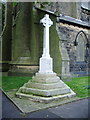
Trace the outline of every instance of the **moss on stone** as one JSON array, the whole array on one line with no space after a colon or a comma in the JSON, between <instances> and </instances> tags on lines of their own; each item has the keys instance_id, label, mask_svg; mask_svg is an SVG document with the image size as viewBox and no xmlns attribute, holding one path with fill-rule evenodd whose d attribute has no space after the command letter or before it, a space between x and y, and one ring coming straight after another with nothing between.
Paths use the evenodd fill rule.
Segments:
<instances>
[{"instance_id":1,"label":"moss on stone","mask_svg":"<svg viewBox=\"0 0 90 120\"><path fill-rule=\"evenodd\" d=\"M13 23L13 28L12 45L12 59L10 63L13 65L14 64L19 65L17 64L24 65L34 65L38 66L39 64L39 59L42 55L43 49L43 25L40 24L40 20L43 18L46 13L45 11L36 9L33 9L33 3L29 2L31 3L19 3L18 5L20 6L20 10L19 10ZM53 59L53 64L54 72L56 72L58 74L62 73L61 72L61 57L59 49L59 38L56 29L56 19L55 15L51 14L50 13L50 17L54 23L55 24L51 27L50 28L50 52L51 56ZM5 42L4 44L6 44Z\"/></svg>"}]
</instances>

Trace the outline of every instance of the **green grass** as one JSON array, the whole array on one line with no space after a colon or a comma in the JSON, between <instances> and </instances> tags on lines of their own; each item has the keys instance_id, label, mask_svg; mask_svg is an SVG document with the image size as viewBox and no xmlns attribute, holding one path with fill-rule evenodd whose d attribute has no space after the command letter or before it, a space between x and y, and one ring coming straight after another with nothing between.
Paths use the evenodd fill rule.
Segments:
<instances>
[{"instance_id":1,"label":"green grass","mask_svg":"<svg viewBox=\"0 0 90 120\"><path fill-rule=\"evenodd\" d=\"M79 77L77 78L72 78L72 81L65 81L65 82L77 95L77 97L83 98L84 97L88 97L90 92L90 89L88 89L88 85L90 85L89 81L90 77ZM13 89L19 89L22 85L23 87L23 84L29 81L30 79L31 81L31 77L21 77L7 76L3 76L2 79L2 87L4 91L9 91Z\"/></svg>"},{"instance_id":2,"label":"green grass","mask_svg":"<svg viewBox=\"0 0 90 120\"><path fill-rule=\"evenodd\" d=\"M0 75L0 89L2 85L2 77Z\"/></svg>"},{"instance_id":3,"label":"green grass","mask_svg":"<svg viewBox=\"0 0 90 120\"><path fill-rule=\"evenodd\" d=\"M90 89L90 87L88 90L88 86L90 86L89 79L90 81L90 77L80 77L76 78L72 78L72 81L69 81L65 82L77 95L77 96L81 98L85 97L89 97Z\"/></svg>"},{"instance_id":4,"label":"green grass","mask_svg":"<svg viewBox=\"0 0 90 120\"><path fill-rule=\"evenodd\" d=\"M13 89L17 89L21 87L22 85L23 87L23 84L29 81L30 79L31 81L31 77L18 77L14 76L16 77L12 76L3 76L2 79L2 86L3 90L8 91L12 90Z\"/></svg>"}]
</instances>

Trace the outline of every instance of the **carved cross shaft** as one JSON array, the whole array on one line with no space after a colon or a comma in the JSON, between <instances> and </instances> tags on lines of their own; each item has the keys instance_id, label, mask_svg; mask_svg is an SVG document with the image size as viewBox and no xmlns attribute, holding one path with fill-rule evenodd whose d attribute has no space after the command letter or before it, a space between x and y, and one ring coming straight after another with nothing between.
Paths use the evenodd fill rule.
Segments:
<instances>
[{"instance_id":1,"label":"carved cross shaft","mask_svg":"<svg viewBox=\"0 0 90 120\"><path fill-rule=\"evenodd\" d=\"M43 49L43 53L42 57L50 58L48 57L50 57L49 50L49 28L52 24L53 26L53 23L49 17L49 16L50 15L46 14L43 19L40 20L40 23L42 23L44 27L44 42Z\"/></svg>"}]
</instances>

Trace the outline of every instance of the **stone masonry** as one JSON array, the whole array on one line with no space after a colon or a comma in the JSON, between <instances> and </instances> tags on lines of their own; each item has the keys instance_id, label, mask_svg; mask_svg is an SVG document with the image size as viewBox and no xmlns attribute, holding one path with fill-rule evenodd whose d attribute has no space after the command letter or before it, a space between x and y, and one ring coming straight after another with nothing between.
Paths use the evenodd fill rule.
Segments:
<instances>
[{"instance_id":1,"label":"stone masonry","mask_svg":"<svg viewBox=\"0 0 90 120\"><path fill-rule=\"evenodd\" d=\"M16 95L19 97L25 97L30 99L30 98L34 100L34 101L45 102L49 102L53 100L65 98L75 96L76 94L61 80L60 79L54 71L53 73L53 66L52 68L53 63L53 59L50 57L49 48L49 27L54 24L53 23L49 17L49 16L50 15L46 14L43 19L40 20L40 23L43 23L44 29L44 30L43 51L42 57L40 59L40 63L39 72L37 73L36 74L32 79L32 81L30 81L27 83L26 83L21 87L20 88L17 92Z\"/></svg>"},{"instance_id":2,"label":"stone masonry","mask_svg":"<svg viewBox=\"0 0 90 120\"><path fill-rule=\"evenodd\" d=\"M88 75L89 70L88 72L90 62L89 59L90 61L90 57L89 48L85 45L87 45L87 40L84 34L82 33L79 35L77 36L77 35L80 31L83 31L86 35L88 39L89 34L88 30L90 29L85 28L84 29L82 25L80 28L77 24L76 26L73 24L64 23L60 22L59 24L58 22L58 30L61 40L60 38L60 43L64 45L65 50L66 48L67 53L69 56L70 62L69 60L70 64L70 73L74 74L79 76ZM77 40L76 40L78 43L79 45L80 38L81 40L82 38L83 46L79 49L78 50L78 45L76 47L74 44L76 36L78 37L77 38ZM85 54L84 55L84 58L82 58L82 56L81 57L80 61L79 59L78 61L77 54L78 53L80 52L81 55ZM84 53L82 53L83 52L84 50ZM80 37L81 34L81 38ZM80 58L80 55L79 56Z\"/></svg>"}]
</instances>

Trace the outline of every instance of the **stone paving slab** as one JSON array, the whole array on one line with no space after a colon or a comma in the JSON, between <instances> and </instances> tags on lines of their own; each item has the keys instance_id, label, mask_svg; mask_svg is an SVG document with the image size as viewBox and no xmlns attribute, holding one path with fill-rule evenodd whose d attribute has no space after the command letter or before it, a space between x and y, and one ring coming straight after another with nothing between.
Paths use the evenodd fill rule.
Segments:
<instances>
[{"instance_id":1,"label":"stone paving slab","mask_svg":"<svg viewBox=\"0 0 90 120\"><path fill-rule=\"evenodd\" d=\"M3 114L2 112L2 118L7 118L5 119L9 118L11 119L16 118L16 120L18 119L21 120L23 117L23 120L25 120L25 118L27 119L31 119L29 120L36 118L36 120L39 118L41 119L42 118L44 120L44 117L46 120L46 118L50 119L48 118L53 118L51 119L56 118L54 119L60 118L58 119L65 118L77 118L74 120L77 120L79 118L83 119L83 118L85 119L86 117L86 120L89 118L90 118L90 114L89 114L90 112L88 108L90 106L88 106L90 99L90 98L81 99L77 100L72 101L74 102L69 102L68 104L60 105L61 106L52 107L47 109L43 109L42 111L42 109L35 112L31 112L26 114L22 113L10 99L3 93L2 94L2 102L3 106L2 110Z\"/></svg>"},{"instance_id":2,"label":"stone paving slab","mask_svg":"<svg viewBox=\"0 0 90 120\"><path fill-rule=\"evenodd\" d=\"M45 103L35 102L29 99L24 99L26 98L21 99L16 97L15 94L17 90L13 90L15 91L10 91L6 93L5 93L9 98L21 111L21 112L26 113L37 111L39 110L48 108L61 105L71 102L75 101L80 99L81 98L75 97L66 99L53 101L49 103Z\"/></svg>"}]
</instances>

